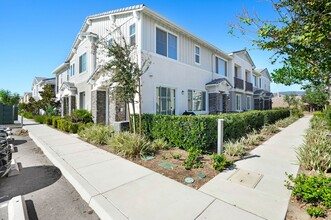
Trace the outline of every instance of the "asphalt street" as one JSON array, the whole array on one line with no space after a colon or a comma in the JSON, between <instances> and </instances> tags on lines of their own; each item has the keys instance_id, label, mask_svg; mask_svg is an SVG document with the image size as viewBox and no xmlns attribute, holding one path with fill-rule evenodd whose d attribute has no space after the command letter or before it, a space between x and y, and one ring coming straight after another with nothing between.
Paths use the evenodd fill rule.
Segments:
<instances>
[{"instance_id":1,"label":"asphalt street","mask_svg":"<svg viewBox=\"0 0 331 220\"><path fill-rule=\"evenodd\" d=\"M21 168L19 175L8 177L0 178L0 206L12 198L18 195L24 195L28 211L29 219L34 220L38 219L43 220L63 220L67 219L74 220L79 220L84 219L93 220L100 219L88 205L80 196L70 183L63 177L60 170L51 163L41 150L28 136L14 136L15 140L13 144L17 147L18 151L19 152L13 153L13 157L18 163ZM0 209L0 220L7 219L2 215ZM17 133L17 128L12 131Z\"/></svg>"}]
</instances>

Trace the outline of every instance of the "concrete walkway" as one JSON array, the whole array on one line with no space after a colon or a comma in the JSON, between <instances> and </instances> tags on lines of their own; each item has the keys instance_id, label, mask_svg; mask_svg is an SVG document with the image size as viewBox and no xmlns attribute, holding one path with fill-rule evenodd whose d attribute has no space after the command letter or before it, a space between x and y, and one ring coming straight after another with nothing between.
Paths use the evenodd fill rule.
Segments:
<instances>
[{"instance_id":1,"label":"concrete walkway","mask_svg":"<svg viewBox=\"0 0 331 220\"><path fill-rule=\"evenodd\" d=\"M244 210L266 219L273 219L277 220L284 219L286 215L288 204L290 198L291 192L284 187L284 180L288 179L285 173L297 175L299 166L295 151L302 143L305 131L309 126L309 121L312 116L305 116L286 128L252 151L251 153L259 157L256 157L236 162L236 169L221 173L203 186L199 190L215 197ZM238 175L239 170L241 174L245 173L249 175L241 175L240 178L232 178ZM241 182L235 180L237 179L243 180Z\"/></svg>"},{"instance_id":2,"label":"concrete walkway","mask_svg":"<svg viewBox=\"0 0 331 220\"><path fill-rule=\"evenodd\" d=\"M237 162L237 168L254 173L261 174L262 178L253 189L227 180L236 170L220 174L198 190L193 189L143 167L84 142L74 136L63 133L45 125L39 125L30 120L24 119L25 128L29 130L30 136L54 165L58 167L66 178L102 219L154 219L184 220L201 219L284 219L290 195L290 191L283 187L283 182L286 178L285 171L296 174L298 167L295 156L294 148L300 145L304 131L308 126L309 118L305 117L290 126L253 151L254 154L258 154L260 157Z\"/></svg>"}]
</instances>

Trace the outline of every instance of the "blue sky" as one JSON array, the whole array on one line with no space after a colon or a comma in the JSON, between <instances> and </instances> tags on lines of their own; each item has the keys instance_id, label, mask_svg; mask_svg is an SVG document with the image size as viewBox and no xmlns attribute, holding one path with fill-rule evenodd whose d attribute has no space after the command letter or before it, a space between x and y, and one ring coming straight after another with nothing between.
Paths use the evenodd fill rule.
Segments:
<instances>
[{"instance_id":1,"label":"blue sky","mask_svg":"<svg viewBox=\"0 0 331 220\"><path fill-rule=\"evenodd\" d=\"M226 1L206 0L202 1L170 0L148 0L142 1L124 0L27 0L0 0L0 25L1 29L0 36L0 89L6 89L21 94L31 90L32 81L35 76L48 77L54 77L51 73L56 67L63 63L85 19L89 15L132 5L143 4L194 34L226 52L230 52L247 48L257 67L267 67L270 73L276 66L270 65L269 58L273 53L253 49L249 42L242 39L238 39L228 34L229 29L228 24L235 21L235 16L241 12L243 7L251 11L255 11L262 17L272 18L274 13L269 3L262 0L236 0ZM301 90L299 84L289 87L272 84L272 92Z\"/></svg>"}]
</instances>

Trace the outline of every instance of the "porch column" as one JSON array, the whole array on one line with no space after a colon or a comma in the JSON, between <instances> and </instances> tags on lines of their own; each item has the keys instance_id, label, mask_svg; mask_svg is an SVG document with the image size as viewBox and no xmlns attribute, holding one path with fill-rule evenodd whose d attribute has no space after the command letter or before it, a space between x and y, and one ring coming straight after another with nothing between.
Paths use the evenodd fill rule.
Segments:
<instances>
[{"instance_id":1,"label":"porch column","mask_svg":"<svg viewBox=\"0 0 331 220\"><path fill-rule=\"evenodd\" d=\"M76 107L76 97L74 96L70 96L68 97L69 101L69 106L68 104L69 110L68 108L69 112L68 112L70 116L75 109Z\"/></svg>"},{"instance_id":2,"label":"porch column","mask_svg":"<svg viewBox=\"0 0 331 220\"><path fill-rule=\"evenodd\" d=\"M91 93L91 105L92 115L95 123L100 123L107 124L106 121L106 91L100 90L93 90Z\"/></svg>"},{"instance_id":3,"label":"porch column","mask_svg":"<svg viewBox=\"0 0 331 220\"><path fill-rule=\"evenodd\" d=\"M210 93L208 94L209 102L209 113L212 114L216 114L220 112L221 110L221 94L219 93Z\"/></svg>"}]
</instances>

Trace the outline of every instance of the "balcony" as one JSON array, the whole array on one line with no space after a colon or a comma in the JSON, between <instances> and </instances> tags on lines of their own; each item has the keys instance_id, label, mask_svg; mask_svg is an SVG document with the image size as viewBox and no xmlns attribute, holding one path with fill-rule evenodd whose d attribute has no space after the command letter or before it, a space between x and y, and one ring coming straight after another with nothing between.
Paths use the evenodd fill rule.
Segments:
<instances>
[{"instance_id":1,"label":"balcony","mask_svg":"<svg viewBox=\"0 0 331 220\"><path fill-rule=\"evenodd\" d=\"M246 81L245 84L245 91L248 91L253 92L253 84L249 82Z\"/></svg>"},{"instance_id":2,"label":"balcony","mask_svg":"<svg viewBox=\"0 0 331 220\"><path fill-rule=\"evenodd\" d=\"M234 88L243 89L244 89L244 81L243 80L236 77L234 77Z\"/></svg>"}]
</instances>

